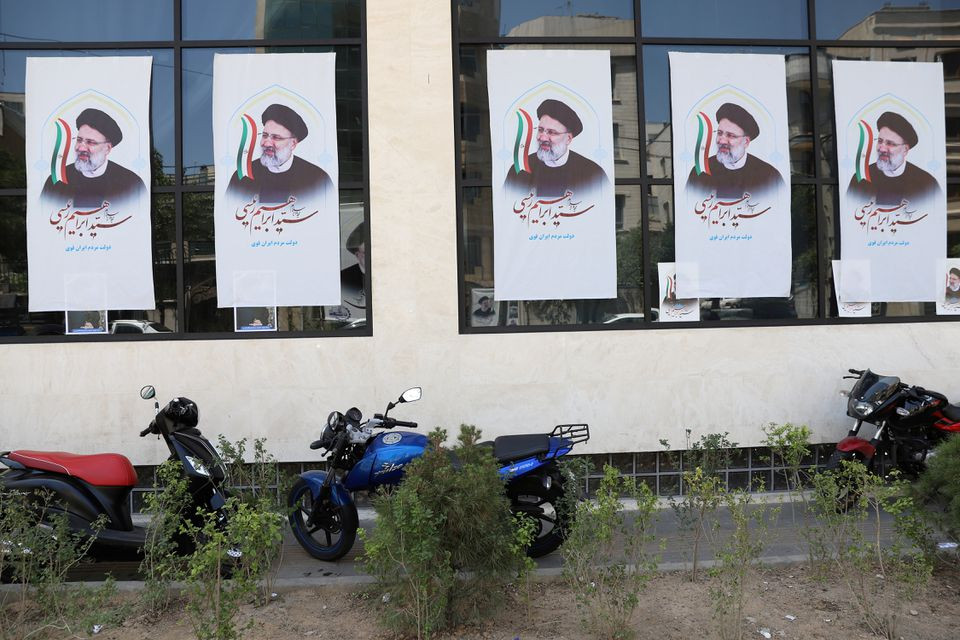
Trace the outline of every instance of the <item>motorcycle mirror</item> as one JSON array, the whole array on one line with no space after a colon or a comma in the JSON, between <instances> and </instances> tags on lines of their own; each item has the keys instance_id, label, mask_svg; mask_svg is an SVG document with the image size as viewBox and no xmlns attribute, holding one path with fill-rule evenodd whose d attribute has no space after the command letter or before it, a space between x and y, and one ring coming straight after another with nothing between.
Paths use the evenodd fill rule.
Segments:
<instances>
[{"instance_id":1,"label":"motorcycle mirror","mask_svg":"<svg viewBox=\"0 0 960 640\"><path fill-rule=\"evenodd\" d=\"M152 385L146 385L140 390L140 394L141 398L145 400L149 400L154 398L156 394L155 389Z\"/></svg>"},{"instance_id":2,"label":"motorcycle mirror","mask_svg":"<svg viewBox=\"0 0 960 640\"><path fill-rule=\"evenodd\" d=\"M401 402L409 402L418 401L422 396L422 391L421 387L415 387L407 390L401 395L398 401Z\"/></svg>"}]
</instances>

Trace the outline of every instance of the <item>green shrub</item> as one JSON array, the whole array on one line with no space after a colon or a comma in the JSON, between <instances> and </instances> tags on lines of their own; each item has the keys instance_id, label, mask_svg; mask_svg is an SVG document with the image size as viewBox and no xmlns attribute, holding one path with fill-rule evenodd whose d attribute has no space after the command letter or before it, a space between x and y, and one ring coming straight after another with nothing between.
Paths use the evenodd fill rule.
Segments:
<instances>
[{"instance_id":1,"label":"green shrub","mask_svg":"<svg viewBox=\"0 0 960 640\"><path fill-rule=\"evenodd\" d=\"M438 429L431 433L431 445L423 456L406 466L404 481L392 491L379 494L373 503L378 515L377 525L371 534L360 533L365 543L363 562L366 571L375 577L378 591L383 594L382 620L389 628L425 638L446 627L476 620L490 611L504 596L506 586L528 567L522 545L517 542L525 534L515 526L496 463L489 448L476 446L480 433L475 427L464 425L452 452L443 447L446 431Z\"/></svg>"},{"instance_id":2,"label":"green shrub","mask_svg":"<svg viewBox=\"0 0 960 640\"><path fill-rule=\"evenodd\" d=\"M140 601L147 615L156 616L164 612L173 603L172 584L183 579L185 570L187 545L193 546L187 534L181 531L184 518L192 507L193 501L189 493L189 483L183 472L182 465L179 460L167 460L156 469L156 490L145 494L143 512L150 516L143 552L144 556L140 566L140 574L144 579L145 587Z\"/></svg>"},{"instance_id":3,"label":"green shrub","mask_svg":"<svg viewBox=\"0 0 960 640\"><path fill-rule=\"evenodd\" d=\"M926 505L930 523L934 528L954 541L960 540L960 437L955 436L940 444L929 458L926 469L920 476L914 486L914 494L918 501Z\"/></svg>"},{"instance_id":4,"label":"green shrub","mask_svg":"<svg viewBox=\"0 0 960 640\"><path fill-rule=\"evenodd\" d=\"M624 477L613 467L605 464L604 473L595 500L578 503L567 539L561 549L564 561L563 575L573 589L585 626L599 638L629 638L633 636L630 620L639 601L639 596L657 565L657 556L649 553L647 547L655 538L657 500L645 483L637 486L633 478ZM623 511L622 498L636 499L637 510L628 517Z\"/></svg>"}]
</instances>

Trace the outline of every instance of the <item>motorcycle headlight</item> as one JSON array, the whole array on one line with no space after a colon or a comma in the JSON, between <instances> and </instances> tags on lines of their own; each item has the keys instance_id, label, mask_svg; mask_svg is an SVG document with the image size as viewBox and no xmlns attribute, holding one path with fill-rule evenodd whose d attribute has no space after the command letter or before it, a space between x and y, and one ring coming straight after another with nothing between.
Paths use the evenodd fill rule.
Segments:
<instances>
[{"instance_id":1,"label":"motorcycle headlight","mask_svg":"<svg viewBox=\"0 0 960 640\"><path fill-rule=\"evenodd\" d=\"M186 456L187 461L195 472L206 477L210 477L210 473L202 460L193 456Z\"/></svg>"},{"instance_id":2,"label":"motorcycle headlight","mask_svg":"<svg viewBox=\"0 0 960 640\"><path fill-rule=\"evenodd\" d=\"M854 411L859 415L864 417L870 415L874 410L874 406L870 403L861 401L857 401L853 406Z\"/></svg>"}]
</instances>

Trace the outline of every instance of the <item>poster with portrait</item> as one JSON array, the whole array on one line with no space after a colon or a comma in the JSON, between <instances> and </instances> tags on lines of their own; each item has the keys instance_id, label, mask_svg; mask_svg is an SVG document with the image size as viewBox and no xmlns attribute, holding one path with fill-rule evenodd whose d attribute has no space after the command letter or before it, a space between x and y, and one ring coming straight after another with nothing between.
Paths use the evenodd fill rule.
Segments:
<instances>
[{"instance_id":1,"label":"poster with portrait","mask_svg":"<svg viewBox=\"0 0 960 640\"><path fill-rule=\"evenodd\" d=\"M367 303L366 282L366 230L364 209L362 203L341 203L340 220L340 273L341 301L339 305L328 306L324 307L324 318L342 325L355 324L365 320Z\"/></svg>"},{"instance_id":2,"label":"poster with portrait","mask_svg":"<svg viewBox=\"0 0 960 640\"><path fill-rule=\"evenodd\" d=\"M497 326L499 323L499 302L494 302L494 289L484 288L476 288L471 290L471 301L470 318L472 327L478 327Z\"/></svg>"},{"instance_id":3,"label":"poster with portrait","mask_svg":"<svg viewBox=\"0 0 960 640\"><path fill-rule=\"evenodd\" d=\"M960 315L960 259L942 259L937 261L937 268L935 278L937 290L936 311L937 315Z\"/></svg>"},{"instance_id":4,"label":"poster with portrait","mask_svg":"<svg viewBox=\"0 0 960 640\"><path fill-rule=\"evenodd\" d=\"M675 263L657 263L658 275L660 285L658 318L659 322L695 322L700 320L700 312L699 299L681 299L676 296L676 279L677 271Z\"/></svg>"},{"instance_id":5,"label":"poster with portrait","mask_svg":"<svg viewBox=\"0 0 960 640\"><path fill-rule=\"evenodd\" d=\"M696 280L678 272L677 294L678 298L785 297L790 294L792 260L789 156L785 61L781 55L669 53L675 210L676 214L675 251L676 262L698 264Z\"/></svg>"},{"instance_id":6,"label":"poster with portrait","mask_svg":"<svg viewBox=\"0 0 960 640\"><path fill-rule=\"evenodd\" d=\"M495 300L607 299L616 297L615 205L610 58L608 51L525 50L492 50L487 52L492 162Z\"/></svg>"},{"instance_id":7,"label":"poster with portrait","mask_svg":"<svg viewBox=\"0 0 960 640\"><path fill-rule=\"evenodd\" d=\"M871 317L872 310L872 306L870 302L866 302L842 301L839 296L839 292L841 288L840 283L846 273L846 278L860 278L865 281L869 276L869 271L862 275L858 273L856 267L859 265L847 265L845 270L841 260L832 260L832 271L834 286L834 291L838 312L838 317L844 318L859 317ZM858 288L862 292L870 289L867 287Z\"/></svg>"},{"instance_id":8,"label":"poster with portrait","mask_svg":"<svg viewBox=\"0 0 960 640\"><path fill-rule=\"evenodd\" d=\"M239 307L234 309L234 318L235 332L277 332L276 307Z\"/></svg>"},{"instance_id":9,"label":"poster with portrait","mask_svg":"<svg viewBox=\"0 0 960 640\"><path fill-rule=\"evenodd\" d=\"M335 97L335 53L292 53L288 54L216 54L214 58L213 103L213 138L216 167L214 216L218 307L337 305L340 301L338 174Z\"/></svg>"},{"instance_id":10,"label":"poster with portrait","mask_svg":"<svg viewBox=\"0 0 960 640\"><path fill-rule=\"evenodd\" d=\"M939 259L946 258L946 162L943 66L937 63L834 61L833 68L835 103L841 254L842 261L865 261L870 271L870 289L867 293L848 290L854 284L841 279L839 293L840 300L897 301L936 301L939 286L931 276Z\"/></svg>"},{"instance_id":11,"label":"poster with portrait","mask_svg":"<svg viewBox=\"0 0 960 640\"><path fill-rule=\"evenodd\" d=\"M27 242L29 311L111 309L155 309L151 233L149 112L151 57L77 57L73 58L27 58L25 92L25 134L27 181Z\"/></svg>"},{"instance_id":12,"label":"poster with portrait","mask_svg":"<svg viewBox=\"0 0 960 640\"><path fill-rule=\"evenodd\" d=\"M108 320L108 314L107 310L92 310L82 311L65 311L65 335L107 334Z\"/></svg>"}]
</instances>

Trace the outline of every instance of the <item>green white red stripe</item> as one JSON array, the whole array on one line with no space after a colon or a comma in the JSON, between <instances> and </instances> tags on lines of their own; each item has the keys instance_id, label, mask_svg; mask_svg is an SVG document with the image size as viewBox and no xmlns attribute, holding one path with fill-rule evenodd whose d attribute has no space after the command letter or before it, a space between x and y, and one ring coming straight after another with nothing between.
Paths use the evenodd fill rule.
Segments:
<instances>
[{"instance_id":1,"label":"green white red stripe","mask_svg":"<svg viewBox=\"0 0 960 640\"><path fill-rule=\"evenodd\" d=\"M528 159L529 147L532 140L533 127L531 115L522 109L518 109L517 114L518 121L517 132L514 151L514 168L516 175L523 171L531 172Z\"/></svg>"},{"instance_id":2,"label":"green white red stripe","mask_svg":"<svg viewBox=\"0 0 960 640\"><path fill-rule=\"evenodd\" d=\"M242 180L244 178L254 179L252 171L252 158L258 134L255 120L248 114L241 115L241 123L242 127L241 138L237 153L237 178Z\"/></svg>"},{"instance_id":3,"label":"green white red stripe","mask_svg":"<svg viewBox=\"0 0 960 640\"><path fill-rule=\"evenodd\" d=\"M702 112L698 112L697 116L698 126L698 131L695 154L695 168L697 175L706 174L711 175L708 159L712 142L713 132L712 124L708 116Z\"/></svg>"},{"instance_id":4,"label":"green white red stripe","mask_svg":"<svg viewBox=\"0 0 960 640\"><path fill-rule=\"evenodd\" d=\"M55 121L56 137L51 163L51 180L54 185L59 182L68 183L66 175L66 162L70 147L72 138L72 133L69 124L60 117Z\"/></svg>"},{"instance_id":5,"label":"green white red stripe","mask_svg":"<svg viewBox=\"0 0 960 640\"><path fill-rule=\"evenodd\" d=\"M869 171L870 158L872 152L874 137L873 132L869 124L861 119L858 124L859 128L859 142L856 161L856 171L855 175L858 182L866 181L871 182Z\"/></svg>"}]
</instances>

